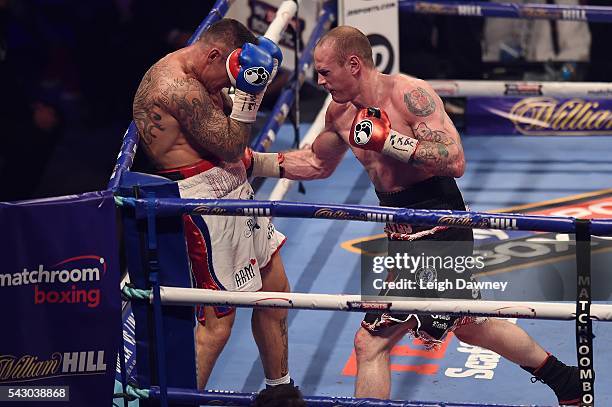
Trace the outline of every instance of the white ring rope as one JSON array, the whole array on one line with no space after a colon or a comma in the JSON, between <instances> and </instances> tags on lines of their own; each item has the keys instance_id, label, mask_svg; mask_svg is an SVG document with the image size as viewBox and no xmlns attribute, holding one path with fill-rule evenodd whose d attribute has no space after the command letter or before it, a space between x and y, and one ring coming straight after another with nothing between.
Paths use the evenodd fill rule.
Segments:
<instances>
[{"instance_id":1,"label":"white ring rope","mask_svg":"<svg viewBox=\"0 0 612 407\"><path fill-rule=\"evenodd\" d=\"M468 80L429 80L427 81L440 96L451 97L513 97L536 96L562 97L569 98L574 97L596 99L612 98L612 83L604 82L572 82L498 81Z\"/></svg>"},{"instance_id":2,"label":"white ring rope","mask_svg":"<svg viewBox=\"0 0 612 407\"><path fill-rule=\"evenodd\" d=\"M270 24L264 36L278 44L281 35L290 21L297 12L297 3L291 0L286 0L281 4L276 13L274 20Z\"/></svg>"},{"instance_id":3,"label":"white ring rope","mask_svg":"<svg viewBox=\"0 0 612 407\"><path fill-rule=\"evenodd\" d=\"M287 26L296 13L298 5L292 0L286 0L278 8L273 21L269 25L264 36L269 39L278 44L281 36ZM232 92L228 94L232 101L234 100L234 93ZM275 65L275 72L277 68Z\"/></svg>"},{"instance_id":4,"label":"white ring rope","mask_svg":"<svg viewBox=\"0 0 612 407\"><path fill-rule=\"evenodd\" d=\"M169 287L161 286L160 290L162 303L166 305L193 305L198 304L243 307L258 307L304 309L338 311L443 314L522 318L560 320L575 320L576 303L525 302L434 299L387 301L382 297L375 301L365 300L361 295L346 295L262 292L236 292L191 288ZM591 318L600 321L612 321L612 305L602 304L592 304L590 310Z\"/></svg>"}]
</instances>

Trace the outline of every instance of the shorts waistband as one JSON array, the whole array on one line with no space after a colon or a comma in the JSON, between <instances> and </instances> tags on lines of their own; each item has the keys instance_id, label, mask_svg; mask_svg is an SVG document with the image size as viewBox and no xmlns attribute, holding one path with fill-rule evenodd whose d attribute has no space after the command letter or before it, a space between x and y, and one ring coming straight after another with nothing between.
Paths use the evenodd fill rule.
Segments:
<instances>
[{"instance_id":1,"label":"shorts waistband","mask_svg":"<svg viewBox=\"0 0 612 407\"><path fill-rule=\"evenodd\" d=\"M211 161L207 160L200 160L194 164L190 165L173 168L169 169L165 169L157 172L157 174L170 179L176 181L188 178L211 169L218 166L218 162Z\"/></svg>"},{"instance_id":2,"label":"shorts waistband","mask_svg":"<svg viewBox=\"0 0 612 407\"><path fill-rule=\"evenodd\" d=\"M387 206L408 208L431 209L450 209L465 210L461 193L458 188L455 179L451 177L434 176L398 191L392 192L386 192L376 191L381 206Z\"/></svg>"}]
</instances>

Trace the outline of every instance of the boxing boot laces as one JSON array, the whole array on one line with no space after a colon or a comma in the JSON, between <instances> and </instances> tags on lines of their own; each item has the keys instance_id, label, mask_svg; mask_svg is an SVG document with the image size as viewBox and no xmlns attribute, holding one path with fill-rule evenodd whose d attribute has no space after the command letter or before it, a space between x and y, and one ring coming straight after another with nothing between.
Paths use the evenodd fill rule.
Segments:
<instances>
[{"instance_id":1,"label":"boxing boot laces","mask_svg":"<svg viewBox=\"0 0 612 407\"><path fill-rule=\"evenodd\" d=\"M532 383L539 381L549 386L554 391L560 405L571 405L576 406L580 404L581 393L580 388L579 369L575 366L567 366L550 353L544 363L539 367L534 369L526 366L520 366L525 370L534 375L531 379Z\"/></svg>"}]
</instances>

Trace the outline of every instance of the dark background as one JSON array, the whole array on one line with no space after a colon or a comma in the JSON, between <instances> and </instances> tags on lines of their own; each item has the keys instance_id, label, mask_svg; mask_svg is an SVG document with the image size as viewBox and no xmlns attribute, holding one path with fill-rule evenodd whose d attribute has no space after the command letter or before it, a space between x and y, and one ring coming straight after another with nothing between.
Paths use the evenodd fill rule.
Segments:
<instances>
[{"instance_id":1,"label":"dark background","mask_svg":"<svg viewBox=\"0 0 612 407\"><path fill-rule=\"evenodd\" d=\"M214 4L213 0L0 0L0 115L2 140L0 151L0 201L5 201L73 194L105 188L116 159L124 132L131 120L131 103L143 73L159 58L183 45ZM492 77L488 74L493 68L481 63L480 41L484 19L467 17L402 15L400 27L400 71L424 78L479 79ZM608 53L612 24L590 24L593 43L591 64L582 80L605 80L612 70ZM310 83L302 91L301 121L308 121L319 109L322 92ZM146 161L137 153L135 169L147 169ZM611 5L612 1L595 1L588 4ZM512 71L506 70L510 79Z\"/></svg>"},{"instance_id":2,"label":"dark background","mask_svg":"<svg viewBox=\"0 0 612 407\"><path fill-rule=\"evenodd\" d=\"M2 141L0 153L0 200L13 200L62 195L104 189L114 165L123 134L131 119L131 103L143 73L160 57L182 46L209 11L215 1L201 0L182 0L178 2L159 0L0 0L0 88L3 96L0 100L0 113Z\"/></svg>"}]
</instances>

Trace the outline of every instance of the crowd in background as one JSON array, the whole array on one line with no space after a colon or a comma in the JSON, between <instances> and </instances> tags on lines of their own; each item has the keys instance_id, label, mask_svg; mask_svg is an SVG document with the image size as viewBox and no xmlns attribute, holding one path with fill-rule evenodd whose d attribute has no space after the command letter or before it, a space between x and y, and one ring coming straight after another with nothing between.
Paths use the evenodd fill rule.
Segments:
<instances>
[{"instance_id":1,"label":"crowd in background","mask_svg":"<svg viewBox=\"0 0 612 407\"><path fill-rule=\"evenodd\" d=\"M177 2L165 0L0 0L0 87L3 96L0 100L3 142L0 151L0 201L6 201L84 192L105 188L125 129L131 118L131 101L142 76L151 64L165 54L183 46L196 27L214 4L214 0L184 0ZM486 77L482 43L484 19L478 18L443 16L403 15L400 27L401 71L424 78L482 79ZM612 60L607 54L612 33L612 24L588 24L591 37L590 62L579 79L590 81L609 81ZM584 2L588 4L612 5L612 0ZM52 167L64 169L52 172Z\"/></svg>"}]
</instances>

